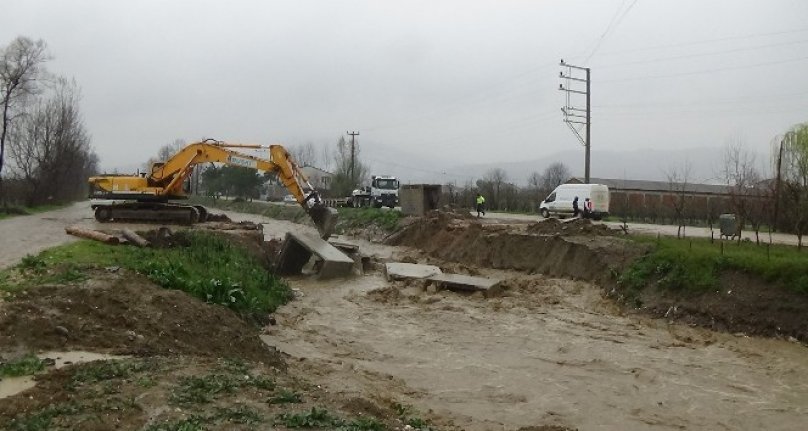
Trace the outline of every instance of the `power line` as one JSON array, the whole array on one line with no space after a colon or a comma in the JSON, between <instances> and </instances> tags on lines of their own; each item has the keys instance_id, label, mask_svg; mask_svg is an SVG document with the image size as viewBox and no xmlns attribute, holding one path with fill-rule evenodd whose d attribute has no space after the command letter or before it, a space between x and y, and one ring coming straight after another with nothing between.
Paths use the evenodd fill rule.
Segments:
<instances>
[{"instance_id":1,"label":"power line","mask_svg":"<svg viewBox=\"0 0 808 431\"><path fill-rule=\"evenodd\" d=\"M738 66L732 66L694 71L670 74L640 76L599 81L601 83L630 82L639 80L665 78L672 77L686 76L735 70L755 68L796 62L808 60L808 57L799 57L801 58L788 59L777 61Z\"/></svg>"},{"instance_id":2,"label":"power line","mask_svg":"<svg viewBox=\"0 0 808 431\"><path fill-rule=\"evenodd\" d=\"M594 48L590 54L581 63L588 63L600 47L608 34L611 31L619 26L619 25L628 13L634 6L638 0L634 0L620 17L615 22L615 18L622 9L623 5L625 4L625 0L624 0L617 12L613 17L606 29L596 44Z\"/></svg>"},{"instance_id":3,"label":"power line","mask_svg":"<svg viewBox=\"0 0 808 431\"><path fill-rule=\"evenodd\" d=\"M702 53L689 54L667 57L661 57L645 60L640 60L600 66L598 68L609 68L632 65L653 63L657 62L699 57L721 55L733 53L782 46L802 44L808 43L808 40L802 40L798 41L794 41L746 47Z\"/></svg>"},{"instance_id":4,"label":"power line","mask_svg":"<svg viewBox=\"0 0 808 431\"><path fill-rule=\"evenodd\" d=\"M688 46L736 40L741 40L761 37L765 37L779 35L801 33L808 32L808 28L801 29L797 29L784 31L762 33L745 35L733 36L680 43L651 46L619 51L605 52L600 54L600 56L610 56L621 55L643 51L651 50L655 50Z\"/></svg>"}]
</instances>

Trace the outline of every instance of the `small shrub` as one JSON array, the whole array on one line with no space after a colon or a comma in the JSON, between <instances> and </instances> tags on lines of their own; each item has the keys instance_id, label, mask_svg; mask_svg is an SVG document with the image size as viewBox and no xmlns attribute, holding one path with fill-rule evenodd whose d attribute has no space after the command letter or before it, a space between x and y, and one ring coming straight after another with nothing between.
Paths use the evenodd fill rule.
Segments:
<instances>
[{"instance_id":1,"label":"small shrub","mask_svg":"<svg viewBox=\"0 0 808 431\"><path fill-rule=\"evenodd\" d=\"M310 411L292 414L288 413L283 413L277 416L278 423L290 428L317 428L332 427L342 422L337 418L333 416L325 409L319 409L313 406Z\"/></svg>"},{"instance_id":2,"label":"small shrub","mask_svg":"<svg viewBox=\"0 0 808 431\"><path fill-rule=\"evenodd\" d=\"M0 377L14 377L28 375L32 375L44 369L45 366L43 361L33 354L29 354L19 359L6 363L0 363Z\"/></svg>"},{"instance_id":3,"label":"small shrub","mask_svg":"<svg viewBox=\"0 0 808 431\"><path fill-rule=\"evenodd\" d=\"M292 391L284 389L282 390L276 395L270 398L269 401L270 404L279 404L298 403L302 403L302 397L298 394Z\"/></svg>"}]
</instances>

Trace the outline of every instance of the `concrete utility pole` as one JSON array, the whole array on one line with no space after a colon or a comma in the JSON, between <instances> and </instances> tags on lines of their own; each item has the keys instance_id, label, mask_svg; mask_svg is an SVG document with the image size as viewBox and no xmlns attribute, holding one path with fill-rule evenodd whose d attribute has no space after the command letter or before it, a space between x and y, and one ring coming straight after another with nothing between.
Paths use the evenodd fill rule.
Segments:
<instances>
[{"instance_id":1,"label":"concrete utility pole","mask_svg":"<svg viewBox=\"0 0 808 431\"><path fill-rule=\"evenodd\" d=\"M567 68L566 75L564 71L559 72L559 77L566 80L566 84L559 84L559 90L566 92L566 101L565 106L561 108L564 120L585 148L585 183L590 183L590 162L591 140L591 83L590 68L581 67L568 64L562 59L559 65ZM575 107L573 101L573 95L585 95L585 108ZM576 124L585 126L585 136L581 136L580 131L572 124ZM573 71L585 71L585 78L573 76ZM573 88L573 86L581 86L580 82L585 84L585 91Z\"/></svg>"},{"instance_id":2,"label":"concrete utility pole","mask_svg":"<svg viewBox=\"0 0 808 431\"><path fill-rule=\"evenodd\" d=\"M357 185L355 174L355 136L359 136L359 132L354 131L354 132L345 132L351 136L351 161L350 168L351 182L352 188L355 188Z\"/></svg>"}]
</instances>

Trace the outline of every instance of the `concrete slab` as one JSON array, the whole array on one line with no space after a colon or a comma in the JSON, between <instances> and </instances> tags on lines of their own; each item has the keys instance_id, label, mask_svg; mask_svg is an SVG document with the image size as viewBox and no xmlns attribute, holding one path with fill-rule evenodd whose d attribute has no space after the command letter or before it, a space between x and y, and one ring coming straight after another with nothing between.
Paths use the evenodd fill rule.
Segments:
<instances>
[{"instance_id":1,"label":"concrete slab","mask_svg":"<svg viewBox=\"0 0 808 431\"><path fill-rule=\"evenodd\" d=\"M487 293L493 293L499 291L501 280L457 274L436 274L427 278L441 287L451 290L480 291Z\"/></svg>"},{"instance_id":2,"label":"concrete slab","mask_svg":"<svg viewBox=\"0 0 808 431\"><path fill-rule=\"evenodd\" d=\"M422 279L443 273L437 266L430 265L395 262L385 263L385 272L387 280L418 279Z\"/></svg>"},{"instance_id":3,"label":"concrete slab","mask_svg":"<svg viewBox=\"0 0 808 431\"><path fill-rule=\"evenodd\" d=\"M306 233L287 232L281 251L276 268L279 274L286 275L299 274L312 255L316 255L320 261L318 274L320 278L331 278L349 275L354 264L352 259L318 236Z\"/></svg>"}]
</instances>

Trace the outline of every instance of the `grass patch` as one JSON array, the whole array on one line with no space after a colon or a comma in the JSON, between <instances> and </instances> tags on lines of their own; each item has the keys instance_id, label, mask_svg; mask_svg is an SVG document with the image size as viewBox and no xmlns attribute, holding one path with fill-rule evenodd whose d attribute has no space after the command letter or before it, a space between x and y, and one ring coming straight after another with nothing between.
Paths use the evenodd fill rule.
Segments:
<instances>
[{"instance_id":1,"label":"grass patch","mask_svg":"<svg viewBox=\"0 0 808 431\"><path fill-rule=\"evenodd\" d=\"M155 361L145 360L127 360L107 360L95 361L81 365L71 377L70 382L65 386L74 391L78 386L116 379L128 379L134 375L146 371L158 369L158 365Z\"/></svg>"},{"instance_id":2,"label":"grass patch","mask_svg":"<svg viewBox=\"0 0 808 431\"><path fill-rule=\"evenodd\" d=\"M415 413L412 407L408 405L403 405L397 403L393 406L400 420L406 425L408 425L416 430L427 431L431 431L435 429L430 426L429 422L415 415Z\"/></svg>"},{"instance_id":3,"label":"grass patch","mask_svg":"<svg viewBox=\"0 0 808 431\"><path fill-rule=\"evenodd\" d=\"M16 216L32 215L33 214L45 212L62 208L72 204L70 203L66 203L62 204L48 204L29 207L19 206L10 206L0 207L0 220Z\"/></svg>"},{"instance_id":4,"label":"grass patch","mask_svg":"<svg viewBox=\"0 0 808 431\"><path fill-rule=\"evenodd\" d=\"M269 399L269 404L281 404L302 403L302 397L298 393L284 389L281 389L278 394L274 396Z\"/></svg>"},{"instance_id":5,"label":"grass patch","mask_svg":"<svg viewBox=\"0 0 808 431\"><path fill-rule=\"evenodd\" d=\"M116 266L129 269L145 275L151 280L164 288L181 290L207 302L225 306L245 316L261 317L292 299L292 292L286 283L267 271L258 260L246 251L221 237L207 232L197 231L180 231L175 233L180 243L188 246L160 249L113 246L93 241L80 241L49 249L35 256L26 256L17 267L0 272L0 289L11 292L42 284L62 284L85 280L87 270Z\"/></svg>"},{"instance_id":6,"label":"grass patch","mask_svg":"<svg viewBox=\"0 0 808 431\"><path fill-rule=\"evenodd\" d=\"M277 416L275 424L294 429L301 428L305 429L318 428L342 431L383 431L387 429L385 425L377 419L370 417L362 417L351 420L346 420L331 414L327 409L323 408L312 407L310 410L297 413L282 413Z\"/></svg>"},{"instance_id":7,"label":"grass patch","mask_svg":"<svg viewBox=\"0 0 808 431\"><path fill-rule=\"evenodd\" d=\"M291 221L301 223L309 220L308 216L300 206L295 204L285 205L256 201L252 202L225 200L219 199L214 202L212 198L194 197L189 200L194 203L231 211L261 215L271 218ZM376 208L338 208L339 217L336 229L336 233L342 233L348 229L376 226L387 232L391 232L397 228L399 220L403 217L400 211Z\"/></svg>"},{"instance_id":8,"label":"grass patch","mask_svg":"<svg viewBox=\"0 0 808 431\"><path fill-rule=\"evenodd\" d=\"M274 380L261 376L253 376L249 374L235 374L215 373L204 376L191 376L181 378L178 385L171 393L170 400L172 404L185 405L210 403L222 394L232 394L239 389L251 387L261 390L270 391L276 387Z\"/></svg>"},{"instance_id":9,"label":"grass patch","mask_svg":"<svg viewBox=\"0 0 808 431\"><path fill-rule=\"evenodd\" d=\"M33 354L29 354L14 361L4 363L0 363L0 377L15 377L28 375L32 375L44 369L45 365L43 361Z\"/></svg>"},{"instance_id":10,"label":"grass patch","mask_svg":"<svg viewBox=\"0 0 808 431\"><path fill-rule=\"evenodd\" d=\"M253 201L214 199L210 197L205 197L195 196L189 198L189 202L223 210L237 212L253 214L259 215L274 219L287 220L294 222L303 222L309 218L301 206L297 204L280 204L261 201Z\"/></svg>"},{"instance_id":11,"label":"grass patch","mask_svg":"<svg viewBox=\"0 0 808 431\"><path fill-rule=\"evenodd\" d=\"M47 431L52 429L52 423L55 418L59 416L74 415L79 414L83 411L82 407L74 403L67 403L65 404L52 405L28 415L20 416L9 422L6 427L9 431Z\"/></svg>"},{"instance_id":12,"label":"grass patch","mask_svg":"<svg viewBox=\"0 0 808 431\"><path fill-rule=\"evenodd\" d=\"M400 220L403 216L400 211L376 208L338 208L339 220L337 226L337 232L343 232L348 229L357 228L362 228L372 226L377 226L387 232L392 232L397 228Z\"/></svg>"},{"instance_id":13,"label":"grass patch","mask_svg":"<svg viewBox=\"0 0 808 431\"><path fill-rule=\"evenodd\" d=\"M206 418L197 415L193 415L184 419L151 425L142 429L145 431L201 431L206 429L204 425L207 421Z\"/></svg>"},{"instance_id":14,"label":"grass patch","mask_svg":"<svg viewBox=\"0 0 808 431\"><path fill-rule=\"evenodd\" d=\"M652 282L665 289L696 292L702 292L717 288L719 277L722 271L738 271L762 278L768 282L778 284L792 291L808 294L808 253L799 252L795 247L780 245L759 245L749 242L723 242L717 241L711 243L709 239L679 239L667 237L655 238L640 236L632 236L633 241L652 245L652 252L638 260L617 278L620 283L632 290L639 290Z\"/></svg>"}]
</instances>

